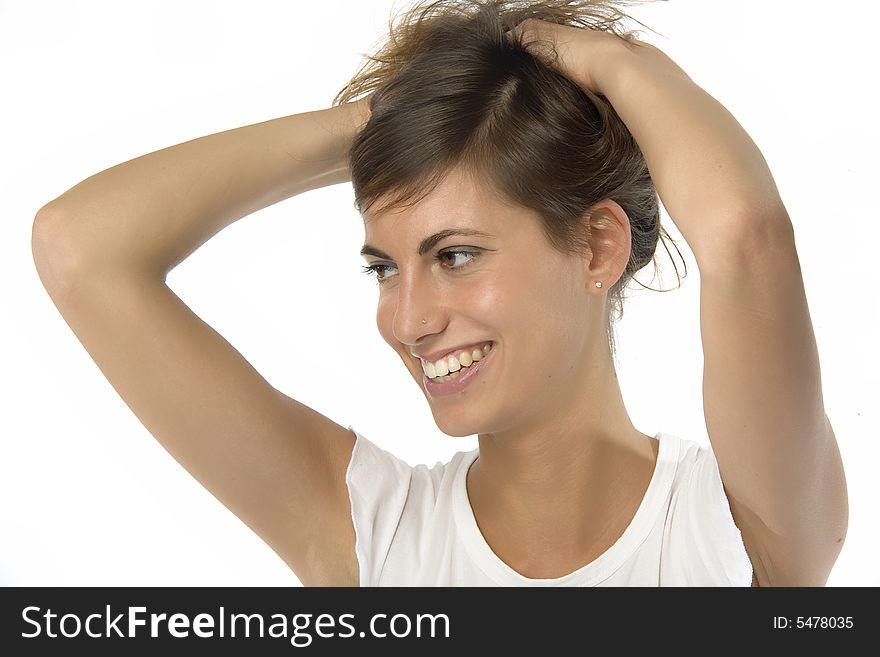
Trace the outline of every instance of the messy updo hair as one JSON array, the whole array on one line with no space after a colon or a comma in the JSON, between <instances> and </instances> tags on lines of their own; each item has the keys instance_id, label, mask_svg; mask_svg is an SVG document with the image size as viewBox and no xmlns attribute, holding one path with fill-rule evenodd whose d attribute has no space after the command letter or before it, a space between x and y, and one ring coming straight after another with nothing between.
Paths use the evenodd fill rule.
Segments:
<instances>
[{"instance_id":1,"label":"messy updo hair","mask_svg":"<svg viewBox=\"0 0 880 657\"><path fill-rule=\"evenodd\" d=\"M553 66L554 53L538 55L505 34L528 17L611 33L629 42L637 41L635 33L622 30L621 20L633 19L616 8L611 0L418 0L396 20L389 23L390 37L377 54L366 56L368 60L332 101L335 106L370 94L371 117L353 141L348 155L356 209L362 214L383 196L383 210L414 204L431 192L454 167L462 166L507 201L536 212L548 242L562 254L578 255L589 252L591 233L583 218L594 204L609 197L619 204L629 217L632 239L629 261L623 274L609 289L606 329L610 353L617 356L613 324L623 316L624 289L637 271L653 260L660 235L669 236L661 225L659 199L641 149L608 100L571 82Z\"/></svg>"}]
</instances>

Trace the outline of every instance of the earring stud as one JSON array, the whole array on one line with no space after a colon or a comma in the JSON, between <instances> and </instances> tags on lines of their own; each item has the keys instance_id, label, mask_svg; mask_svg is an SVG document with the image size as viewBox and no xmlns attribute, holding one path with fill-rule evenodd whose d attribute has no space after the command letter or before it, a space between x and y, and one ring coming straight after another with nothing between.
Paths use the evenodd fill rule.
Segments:
<instances>
[{"instance_id":1,"label":"earring stud","mask_svg":"<svg viewBox=\"0 0 880 657\"><path fill-rule=\"evenodd\" d=\"M601 281L596 281L595 284L596 288L602 288L603 285Z\"/></svg>"}]
</instances>

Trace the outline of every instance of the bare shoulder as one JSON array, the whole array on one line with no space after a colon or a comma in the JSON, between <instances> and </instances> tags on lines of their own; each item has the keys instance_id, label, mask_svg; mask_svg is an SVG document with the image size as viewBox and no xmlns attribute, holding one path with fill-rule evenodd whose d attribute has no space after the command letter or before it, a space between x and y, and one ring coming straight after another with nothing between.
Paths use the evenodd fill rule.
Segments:
<instances>
[{"instance_id":1,"label":"bare shoulder","mask_svg":"<svg viewBox=\"0 0 880 657\"><path fill-rule=\"evenodd\" d=\"M146 428L180 465L274 550L306 586L355 586L358 581L354 529L345 477L356 440L354 433L271 386L227 340L198 316L163 282L135 272L60 266L55 264L65 253L62 247L49 245L35 259L39 274L59 311L113 387Z\"/></svg>"},{"instance_id":2,"label":"bare shoulder","mask_svg":"<svg viewBox=\"0 0 880 657\"><path fill-rule=\"evenodd\" d=\"M315 539L308 542L310 553L306 556L300 555L301 564L289 563L304 586L343 587L359 587L359 567L356 556L356 537L352 519L350 502L345 477L352 456L356 438L355 434L280 391L276 391L295 426L301 425L303 414L310 416L313 423L314 443L322 451L314 456L315 463L325 462L326 479L320 480L327 484L322 491L319 486L309 494L304 489L301 494L315 500L312 512L305 520L304 530Z\"/></svg>"}]
</instances>

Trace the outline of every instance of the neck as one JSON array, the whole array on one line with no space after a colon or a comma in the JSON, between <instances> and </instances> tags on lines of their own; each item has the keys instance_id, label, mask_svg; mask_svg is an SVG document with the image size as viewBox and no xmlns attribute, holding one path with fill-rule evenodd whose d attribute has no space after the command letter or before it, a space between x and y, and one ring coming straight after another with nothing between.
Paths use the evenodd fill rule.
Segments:
<instances>
[{"instance_id":1,"label":"neck","mask_svg":"<svg viewBox=\"0 0 880 657\"><path fill-rule=\"evenodd\" d=\"M532 539L528 550L539 550L542 542L556 550L575 552L586 544L597 542L611 521L616 521L631 508L638 495L628 494L649 480L656 460L655 441L636 430L627 413L608 348L597 350L604 355L587 367L579 368L578 379L566 381L560 388L567 391L555 396L552 407L545 407L541 413L502 431L479 435L479 456L467 474L469 497L476 516L478 508L486 525L493 518L524 545Z\"/></svg>"}]
</instances>

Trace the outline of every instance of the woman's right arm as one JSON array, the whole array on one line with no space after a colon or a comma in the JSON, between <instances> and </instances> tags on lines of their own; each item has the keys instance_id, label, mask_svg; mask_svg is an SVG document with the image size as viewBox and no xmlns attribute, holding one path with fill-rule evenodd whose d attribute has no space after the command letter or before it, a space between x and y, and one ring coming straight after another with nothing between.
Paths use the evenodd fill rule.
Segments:
<instances>
[{"instance_id":1,"label":"woman's right arm","mask_svg":"<svg viewBox=\"0 0 880 657\"><path fill-rule=\"evenodd\" d=\"M125 269L163 280L169 271L218 232L246 215L306 191L349 180L347 150L353 137L369 117L368 98L326 109L292 115L205 136L132 159L89 177L41 208L34 223L34 249L40 256L44 249L64 261L53 263L59 267L76 266L81 274L83 269Z\"/></svg>"},{"instance_id":2,"label":"woman's right arm","mask_svg":"<svg viewBox=\"0 0 880 657\"><path fill-rule=\"evenodd\" d=\"M347 148L370 114L365 100L282 118L203 137L133 159L90 177L43 207L34 220L32 246L36 268L54 304L109 382L152 435L194 477L256 533L287 563L304 585L358 585L355 539L344 476L355 440L353 433L272 387L232 345L193 312L164 284L168 272L213 235L243 216L304 191L349 180Z\"/></svg>"}]
</instances>

